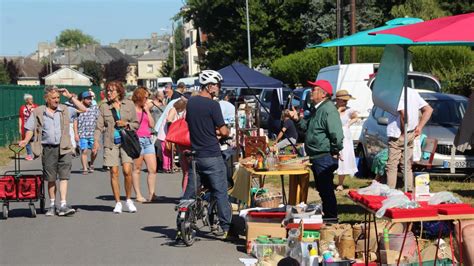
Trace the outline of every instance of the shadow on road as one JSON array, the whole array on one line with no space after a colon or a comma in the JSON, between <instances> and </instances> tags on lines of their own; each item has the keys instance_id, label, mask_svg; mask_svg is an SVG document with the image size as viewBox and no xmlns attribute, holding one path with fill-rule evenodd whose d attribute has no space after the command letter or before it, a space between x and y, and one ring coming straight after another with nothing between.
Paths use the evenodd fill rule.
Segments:
<instances>
[{"instance_id":1,"label":"shadow on road","mask_svg":"<svg viewBox=\"0 0 474 266\"><path fill-rule=\"evenodd\" d=\"M17 209L9 209L8 216L8 218L27 217L31 217L31 213L29 209L19 208L15 208ZM40 215L39 209L37 209L37 214Z\"/></svg>"},{"instance_id":2,"label":"shadow on road","mask_svg":"<svg viewBox=\"0 0 474 266\"><path fill-rule=\"evenodd\" d=\"M106 201L115 201L114 196L112 195L100 195L102 196L97 196L96 199L98 199ZM126 197L125 196L121 196L120 199L121 201L125 201L126 199Z\"/></svg>"},{"instance_id":3,"label":"shadow on road","mask_svg":"<svg viewBox=\"0 0 474 266\"><path fill-rule=\"evenodd\" d=\"M180 198L176 197L170 197L162 196L158 196L157 200L149 202L143 202L143 204L177 204L179 202Z\"/></svg>"},{"instance_id":4,"label":"shadow on road","mask_svg":"<svg viewBox=\"0 0 474 266\"><path fill-rule=\"evenodd\" d=\"M81 210L95 212L95 211L106 212L111 212L113 211L113 207L112 206L98 205L74 205L73 207L76 209Z\"/></svg>"}]
</instances>

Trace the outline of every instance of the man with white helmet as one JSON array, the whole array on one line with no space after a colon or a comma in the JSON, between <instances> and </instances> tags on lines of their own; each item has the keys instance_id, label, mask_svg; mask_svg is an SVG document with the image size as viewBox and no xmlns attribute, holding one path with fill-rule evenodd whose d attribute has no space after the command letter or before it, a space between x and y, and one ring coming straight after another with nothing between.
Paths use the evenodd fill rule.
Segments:
<instances>
[{"instance_id":1,"label":"man with white helmet","mask_svg":"<svg viewBox=\"0 0 474 266\"><path fill-rule=\"evenodd\" d=\"M192 149L195 153L196 166L198 175L201 180L206 180L210 187L212 196L216 198L217 202L219 221L220 227L213 231L214 234L225 239L227 236L231 221L231 212L228 202L226 168L221 152L218 137L225 137L229 135L229 130L224 121L219 103L212 99L218 95L223 78L217 71L209 70L203 70L199 76L199 81L201 86L199 95L194 96L189 99L186 109L186 120L189 127ZM182 199L188 199L194 197L195 193L193 171L190 171L187 186Z\"/></svg>"}]
</instances>

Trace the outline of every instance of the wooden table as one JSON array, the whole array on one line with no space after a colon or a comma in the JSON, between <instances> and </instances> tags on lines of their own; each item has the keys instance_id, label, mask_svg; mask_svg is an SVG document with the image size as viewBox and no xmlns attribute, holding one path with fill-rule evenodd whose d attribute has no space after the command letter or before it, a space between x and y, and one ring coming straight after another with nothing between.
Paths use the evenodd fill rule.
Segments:
<instances>
[{"instance_id":1,"label":"wooden table","mask_svg":"<svg viewBox=\"0 0 474 266\"><path fill-rule=\"evenodd\" d=\"M310 170L305 168L292 170L259 171L247 168L241 166L234 174L234 189L230 194L250 206L250 192L252 180L258 178L258 186L263 188L267 176L280 176L283 200L285 204L295 205L301 202L306 202L308 194L309 184L309 176ZM289 174L289 193L288 200L286 199L286 195L284 183L284 176ZM246 171L244 173L238 171ZM237 194L233 192L238 191Z\"/></svg>"},{"instance_id":2,"label":"wooden table","mask_svg":"<svg viewBox=\"0 0 474 266\"><path fill-rule=\"evenodd\" d=\"M437 216L423 217L397 218L391 218L383 216L379 219L387 220L390 224L397 223L409 223L405 228L404 237L401 248L399 257L397 263L399 265L404 246L408 232L414 222L444 221L458 221L459 229L459 243L462 243L461 220L474 220L474 214L468 214L446 215L438 214ZM351 197L347 197L350 199L357 205L365 210L364 231L367 231L368 237L365 238L367 242L364 244L366 265L368 265L368 255L370 244L370 230L371 217L372 215L376 233L377 234L376 211L371 209L357 201L354 201ZM436 252L434 260L434 265L436 265L437 258L439 246L439 241L441 237L441 228L440 228L438 237L437 246ZM460 250L460 261L462 265L462 247ZM376 234L377 243L377 247L379 242L378 235ZM418 247L418 240L415 234L415 239ZM380 247L378 247L379 254L378 255L380 260ZM421 257L419 253L420 266L421 264ZM366 228L368 223L368 229Z\"/></svg>"}]
</instances>

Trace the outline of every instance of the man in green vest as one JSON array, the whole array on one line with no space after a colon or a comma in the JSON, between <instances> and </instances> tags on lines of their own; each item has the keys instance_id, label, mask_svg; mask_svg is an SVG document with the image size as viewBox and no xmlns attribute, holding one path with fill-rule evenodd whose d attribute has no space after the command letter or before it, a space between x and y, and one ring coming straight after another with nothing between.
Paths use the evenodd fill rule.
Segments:
<instances>
[{"instance_id":1,"label":"man in green vest","mask_svg":"<svg viewBox=\"0 0 474 266\"><path fill-rule=\"evenodd\" d=\"M84 112L88 109L66 89L60 89L54 86L47 86L43 95L47 105L42 105L35 109L25 124L26 133L25 138L19 142L20 147L25 147L33 137L32 146L33 153L35 157L42 156L42 165L44 173L44 178L48 183L48 193L50 200L50 207L45 216L53 216L57 214L60 216L68 216L74 214L75 210L67 205L66 201L68 182L70 176L72 161L72 155L73 151L69 129L70 129L70 120L79 112ZM57 187L55 182L59 179L60 207L57 211L55 200ZM76 107L69 107L60 103L60 95L66 97Z\"/></svg>"},{"instance_id":2,"label":"man in green vest","mask_svg":"<svg viewBox=\"0 0 474 266\"><path fill-rule=\"evenodd\" d=\"M337 109L331 99L333 89L330 83L325 80L318 80L314 82L307 82L312 86L311 95L311 100L314 105L308 118L300 117L294 107L290 114L293 120L297 121L296 125L302 130L306 132L305 143L305 150L311 161L311 166L315 180L316 188L320 195L322 202L324 218L330 218L337 219L338 214L337 209L337 203L334 191L334 185L333 180L334 176L334 172L338 167L339 153L343 147L343 134L341 120Z\"/></svg>"}]
</instances>

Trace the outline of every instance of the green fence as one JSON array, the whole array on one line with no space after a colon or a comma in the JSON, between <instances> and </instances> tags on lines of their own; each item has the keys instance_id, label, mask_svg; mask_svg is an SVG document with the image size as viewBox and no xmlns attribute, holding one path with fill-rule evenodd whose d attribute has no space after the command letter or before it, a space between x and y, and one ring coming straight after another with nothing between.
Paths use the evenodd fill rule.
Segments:
<instances>
[{"instance_id":1,"label":"green fence","mask_svg":"<svg viewBox=\"0 0 474 266\"><path fill-rule=\"evenodd\" d=\"M31 86L9 85L0 85L0 146L2 147L7 145L14 141L18 140L20 137L18 130L18 126L19 110L20 106L24 104L24 94L27 93L33 95L35 103L39 105L44 104L43 93L44 95L44 86ZM100 87L96 86L71 86L65 85L60 87L67 88L70 92L78 94L90 88L92 88L98 99L100 95ZM63 97L62 102L66 101Z\"/></svg>"}]
</instances>

